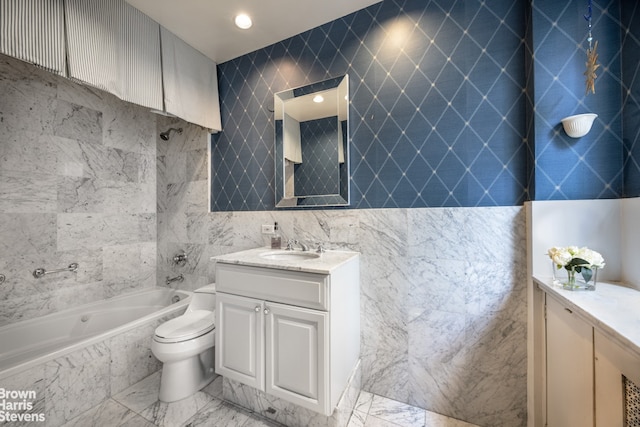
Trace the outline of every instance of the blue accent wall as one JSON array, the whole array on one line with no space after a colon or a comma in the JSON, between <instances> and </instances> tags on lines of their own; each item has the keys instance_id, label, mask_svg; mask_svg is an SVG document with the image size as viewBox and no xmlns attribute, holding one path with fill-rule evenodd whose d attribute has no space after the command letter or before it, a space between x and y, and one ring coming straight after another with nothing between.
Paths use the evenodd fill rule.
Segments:
<instances>
[{"instance_id":1,"label":"blue accent wall","mask_svg":"<svg viewBox=\"0 0 640 427\"><path fill-rule=\"evenodd\" d=\"M389 208L520 205L527 200L623 197L625 182L622 165L640 188L640 167L623 156L623 101L632 115L638 98L622 97L620 74L624 67L621 55L620 3L637 15L637 6L618 0L594 2L594 37L598 40L601 65L595 95L584 95L585 25L586 1L557 2L553 0L519 1L388 0L260 50L219 65L220 95L223 131L212 138L212 209L217 211L266 210L274 209L273 93L348 73L350 77L351 169L351 206L355 208ZM588 110L600 114L590 135L575 141L565 135L559 122L563 117ZM628 151L637 150L637 128L624 130L629 139ZM638 77L623 80L637 93ZM638 63L633 57L627 64L630 74ZM625 38L627 45L637 43L637 36Z\"/></svg>"},{"instance_id":2,"label":"blue accent wall","mask_svg":"<svg viewBox=\"0 0 640 427\"><path fill-rule=\"evenodd\" d=\"M583 17L587 12L587 1L536 0L533 7L533 28L535 131L535 190L532 194L534 200L620 198L623 194L622 105L620 81L621 73L619 7L619 0L593 1L593 38L599 42L598 51L600 67L597 71L596 94L585 94L585 69L587 42L587 22ZM599 114L591 130L586 136L577 139L568 137L561 126L561 118L587 112Z\"/></svg>"},{"instance_id":3,"label":"blue accent wall","mask_svg":"<svg viewBox=\"0 0 640 427\"><path fill-rule=\"evenodd\" d=\"M333 117L306 121L300 123L302 162L295 166L295 196L302 196L340 194L340 171L338 145L338 117Z\"/></svg>"},{"instance_id":4,"label":"blue accent wall","mask_svg":"<svg viewBox=\"0 0 640 427\"><path fill-rule=\"evenodd\" d=\"M640 197L640 1L622 1L621 6L622 56L622 87L623 109L623 139L625 166L624 164L625 179L624 183L625 197Z\"/></svg>"}]
</instances>

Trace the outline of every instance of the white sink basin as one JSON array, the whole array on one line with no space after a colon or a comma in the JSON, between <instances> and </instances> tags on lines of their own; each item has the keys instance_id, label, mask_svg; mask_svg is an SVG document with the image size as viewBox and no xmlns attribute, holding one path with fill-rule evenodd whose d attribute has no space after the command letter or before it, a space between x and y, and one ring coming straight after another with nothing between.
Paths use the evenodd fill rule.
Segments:
<instances>
[{"instance_id":1,"label":"white sink basin","mask_svg":"<svg viewBox=\"0 0 640 427\"><path fill-rule=\"evenodd\" d=\"M271 252L267 252L260 255L263 258L274 260L291 261L302 261L306 260L319 258L319 254L313 252L291 251L275 251Z\"/></svg>"}]
</instances>

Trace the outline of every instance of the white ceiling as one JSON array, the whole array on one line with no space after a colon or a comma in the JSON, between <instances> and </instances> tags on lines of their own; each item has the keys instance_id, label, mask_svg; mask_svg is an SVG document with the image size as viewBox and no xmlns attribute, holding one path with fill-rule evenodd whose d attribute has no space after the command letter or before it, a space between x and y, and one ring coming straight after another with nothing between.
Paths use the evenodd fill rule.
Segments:
<instances>
[{"instance_id":1,"label":"white ceiling","mask_svg":"<svg viewBox=\"0 0 640 427\"><path fill-rule=\"evenodd\" d=\"M221 63L270 45L379 2L382 0L125 0L217 63ZM250 14L254 25L248 30L241 30L234 25L234 17L240 12Z\"/></svg>"}]
</instances>

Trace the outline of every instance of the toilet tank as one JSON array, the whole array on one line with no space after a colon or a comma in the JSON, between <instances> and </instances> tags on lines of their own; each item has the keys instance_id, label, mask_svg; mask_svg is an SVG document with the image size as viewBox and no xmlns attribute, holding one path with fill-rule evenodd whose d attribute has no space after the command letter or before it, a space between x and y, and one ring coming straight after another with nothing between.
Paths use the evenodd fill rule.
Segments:
<instances>
[{"instance_id":1,"label":"toilet tank","mask_svg":"<svg viewBox=\"0 0 640 427\"><path fill-rule=\"evenodd\" d=\"M211 284L195 290L192 296L192 300L188 307L187 311L202 310L214 311L216 302L216 293L215 284Z\"/></svg>"}]
</instances>

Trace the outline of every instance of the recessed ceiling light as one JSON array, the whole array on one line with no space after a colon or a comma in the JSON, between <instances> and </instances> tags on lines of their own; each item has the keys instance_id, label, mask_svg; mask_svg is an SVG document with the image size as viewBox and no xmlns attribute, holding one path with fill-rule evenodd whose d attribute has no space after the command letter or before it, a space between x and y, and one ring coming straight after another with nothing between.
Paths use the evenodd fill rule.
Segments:
<instances>
[{"instance_id":1,"label":"recessed ceiling light","mask_svg":"<svg viewBox=\"0 0 640 427\"><path fill-rule=\"evenodd\" d=\"M235 25L240 28L243 29L247 29L251 27L252 25L252 21L250 17L248 15L244 14L240 14L235 17Z\"/></svg>"},{"instance_id":2,"label":"recessed ceiling light","mask_svg":"<svg viewBox=\"0 0 640 427\"><path fill-rule=\"evenodd\" d=\"M313 102L318 103L320 103L324 101L324 99L321 95L317 95L313 98Z\"/></svg>"}]
</instances>

